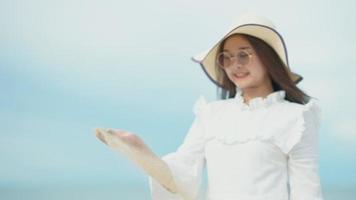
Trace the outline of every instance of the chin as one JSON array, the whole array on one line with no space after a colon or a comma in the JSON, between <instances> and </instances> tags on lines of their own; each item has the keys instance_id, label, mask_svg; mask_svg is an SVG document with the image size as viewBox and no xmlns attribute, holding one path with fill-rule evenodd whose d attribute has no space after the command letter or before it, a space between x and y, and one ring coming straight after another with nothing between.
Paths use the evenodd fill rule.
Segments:
<instances>
[{"instance_id":1,"label":"chin","mask_svg":"<svg viewBox=\"0 0 356 200\"><path fill-rule=\"evenodd\" d=\"M235 81L234 83L236 86L237 87L241 89L245 89L250 87L253 86L249 83L243 82L239 82Z\"/></svg>"},{"instance_id":2,"label":"chin","mask_svg":"<svg viewBox=\"0 0 356 200\"><path fill-rule=\"evenodd\" d=\"M250 87L246 86L242 86L235 84L236 86L237 87L242 90L246 90L245 89Z\"/></svg>"}]
</instances>

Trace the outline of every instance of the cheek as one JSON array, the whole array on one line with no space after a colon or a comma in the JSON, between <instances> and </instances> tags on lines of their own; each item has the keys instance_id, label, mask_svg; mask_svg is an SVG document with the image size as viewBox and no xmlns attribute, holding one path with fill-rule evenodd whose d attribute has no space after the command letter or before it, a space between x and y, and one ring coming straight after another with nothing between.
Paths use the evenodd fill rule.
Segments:
<instances>
[{"instance_id":1,"label":"cheek","mask_svg":"<svg viewBox=\"0 0 356 200\"><path fill-rule=\"evenodd\" d=\"M261 80L259 79L264 79L264 78L267 74L267 72L263 66L261 65L253 65L255 66L251 66L250 71L251 76L255 78L256 79Z\"/></svg>"},{"instance_id":2,"label":"cheek","mask_svg":"<svg viewBox=\"0 0 356 200\"><path fill-rule=\"evenodd\" d=\"M252 78L253 77L256 79L261 79L263 76L263 72L258 70L255 70L251 71Z\"/></svg>"},{"instance_id":3,"label":"cheek","mask_svg":"<svg viewBox=\"0 0 356 200\"><path fill-rule=\"evenodd\" d=\"M233 78L233 75L231 71L232 70L226 69L225 72L227 76L231 79Z\"/></svg>"}]
</instances>

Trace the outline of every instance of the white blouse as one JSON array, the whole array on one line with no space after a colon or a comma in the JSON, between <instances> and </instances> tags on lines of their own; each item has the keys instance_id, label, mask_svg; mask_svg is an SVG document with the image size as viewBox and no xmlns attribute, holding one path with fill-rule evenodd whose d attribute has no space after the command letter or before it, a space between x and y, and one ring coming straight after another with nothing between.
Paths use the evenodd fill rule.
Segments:
<instances>
[{"instance_id":1,"label":"white blouse","mask_svg":"<svg viewBox=\"0 0 356 200\"><path fill-rule=\"evenodd\" d=\"M241 90L238 90L234 98L213 101L209 102L201 95L193 107L195 118L183 142L176 152L169 153L161 158L168 164L175 181L181 193L172 193L149 176L149 183L151 194L153 200L196 200L201 187L203 170L206 165L208 180L208 185L206 197L209 200L323 200L319 175L318 156L318 131L320 126L321 110L317 100L312 98L306 105L291 102L285 99L285 90L280 90L269 94L266 98L258 97L251 99L248 104L244 103Z\"/></svg>"}]
</instances>

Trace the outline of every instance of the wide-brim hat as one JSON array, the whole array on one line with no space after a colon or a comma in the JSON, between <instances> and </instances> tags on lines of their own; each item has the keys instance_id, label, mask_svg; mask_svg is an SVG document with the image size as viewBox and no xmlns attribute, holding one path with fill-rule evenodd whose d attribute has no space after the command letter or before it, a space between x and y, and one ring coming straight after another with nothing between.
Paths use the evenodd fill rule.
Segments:
<instances>
[{"instance_id":1,"label":"wide-brim hat","mask_svg":"<svg viewBox=\"0 0 356 200\"><path fill-rule=\"evenodd\" d=\"M288 61L288 57L287 50L285 43L282 36L276 29L276 27L271 20L263 16L253 15L243 15L236 20L230 26L225 33L211 48L192 57L192 60L200 64L202 68L207 75L214 83L220 87L222 87L222 83L218 82L217 73L215 69L216 63L216 56L220 43L225 39L231 35L238 33L250 35L258 38L262 40L272 47L278 55L283 62L285 66L290 77L295 84L299 83L303 78L302 76L296 73L291 71Z\"/></svg>"}]
</instances>

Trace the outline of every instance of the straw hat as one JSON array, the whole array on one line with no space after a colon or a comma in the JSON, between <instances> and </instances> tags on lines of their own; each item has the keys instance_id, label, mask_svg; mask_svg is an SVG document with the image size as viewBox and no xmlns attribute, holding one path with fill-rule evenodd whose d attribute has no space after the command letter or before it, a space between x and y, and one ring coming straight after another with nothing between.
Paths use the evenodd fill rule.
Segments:
<instances>
[{"instance_id":1,"label":"straw hat","mask_svg":"<svg viewBox=\"0 0 356 200\"><path fill-rule=\"evenodd\" d=\"M291 78L295 84L299 83L303 78L302 76L296 73L291 71L289 66L286 46L281 34L277 32L276 27L271 20L267 18L262 16L252 15L243 15L236 20L227 30L225 35L215 43L216 44L207 50L192 57L192 60L200 64L205 72L212 81L220 87L222 87L222 83L218 83L217 76L215 69L216 61L216 56L220 43L225 39L231 35L237 33L247 34L258 38L262 40L272 47L276 52L283 62Z\"/></svg>"}]
</instances>

